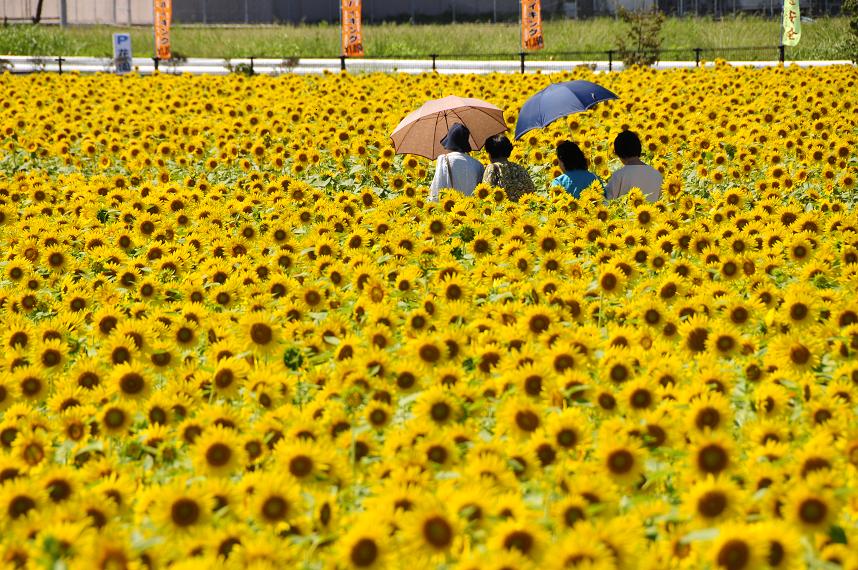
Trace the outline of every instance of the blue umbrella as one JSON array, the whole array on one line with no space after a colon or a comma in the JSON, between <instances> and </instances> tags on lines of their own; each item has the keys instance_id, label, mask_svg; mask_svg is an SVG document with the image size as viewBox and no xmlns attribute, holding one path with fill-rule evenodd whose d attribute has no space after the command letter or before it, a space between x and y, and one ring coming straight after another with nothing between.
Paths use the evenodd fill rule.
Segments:
<instances>
[{"instance_id":1,"label":"blue umbrella","mask_svg":"<svg viewBox=\"0 0 858 570\"><path fill-rule=\"evenodd\" d=\"M574 80L566 82L551 84L534 95L526 101L522 108L517 121L515 132L515 140L520 139L523 135L532 130L545 127L556 120L571 114L581 112L604 100L619 99L616 95L608 90L594 83L583 80Z\"/></svg>"}]
</instances>

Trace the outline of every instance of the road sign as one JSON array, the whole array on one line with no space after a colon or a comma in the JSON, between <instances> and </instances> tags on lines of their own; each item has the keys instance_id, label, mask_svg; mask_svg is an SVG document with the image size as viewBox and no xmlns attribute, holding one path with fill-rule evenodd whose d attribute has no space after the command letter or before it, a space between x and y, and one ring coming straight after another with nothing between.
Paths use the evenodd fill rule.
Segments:
<instances>
[{"instance_id":1,"label":"road sign","mask_svg":"<svg viewBox=\"0 0 858 570\"><path fill-rule=\"evenodd\" d=\"M122 33L113 33L113 42L114 64L116 73L127 73L132 71L132 55L131 38L130 34Z\"/></svg>"}]
</instances>

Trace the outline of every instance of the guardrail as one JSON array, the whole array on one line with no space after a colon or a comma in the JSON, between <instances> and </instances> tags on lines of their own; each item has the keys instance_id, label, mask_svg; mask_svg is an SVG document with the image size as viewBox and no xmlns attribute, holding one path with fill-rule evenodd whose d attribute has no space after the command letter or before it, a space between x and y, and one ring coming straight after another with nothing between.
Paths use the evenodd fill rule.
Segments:
<instances>
[{"instance_id":1,"label":"guardrail","mask_svg":"<svg viewBox=\"0 0 858 570\"><path fill-rule=\"evenodd\" d=\"M182 73L224 75L234 73L277 75L286 73L311 74L346 71L359 72L394 72L414 74L434 72L445 74L501 72L499 73L561 72L584 66L598 72L621 71L625 66L614 58L615 52L608 52L608 59L588 59L582 58L557 60L521 57L517 60L493 58L479 59L485 55L460 56L452 60L447 56L433 55L425 59L399 58L372 59L356 58L238 58L229 60L200 58L164 61L153 58L132 58L133 70L142 75L149 75L156 72L178 74ZM0 72L7 71L12 73L65 72L92 73L115 71L113 58L0 56ZM786 62L779 58L765 61L739 60L729 61L730 65L766 67L787 63L799 65L803 67L852 64L847 60ZM657 69L693 68L714 63L704 62L698 51L694 60L659 61L651 67ZM577 52L563 55L603 54L605 52Z\"/></svg>"}]
</instances>

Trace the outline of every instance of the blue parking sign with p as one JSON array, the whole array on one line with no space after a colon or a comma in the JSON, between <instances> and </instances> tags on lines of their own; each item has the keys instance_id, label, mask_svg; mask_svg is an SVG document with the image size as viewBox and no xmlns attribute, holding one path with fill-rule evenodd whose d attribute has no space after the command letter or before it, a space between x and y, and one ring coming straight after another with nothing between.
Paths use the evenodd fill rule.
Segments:
<instances>
[{"instance_id":1,"label":"blue parking sign with p","mask_svg":"<svg viewBox=\"0 0 858 570\"><path fill-rule=\"evenodd\" d=\"M132 71L132 59L131 38L130 34L122 33L113 33L114 62L115 73L127 73Z\"/></svg>"}]
</instances>

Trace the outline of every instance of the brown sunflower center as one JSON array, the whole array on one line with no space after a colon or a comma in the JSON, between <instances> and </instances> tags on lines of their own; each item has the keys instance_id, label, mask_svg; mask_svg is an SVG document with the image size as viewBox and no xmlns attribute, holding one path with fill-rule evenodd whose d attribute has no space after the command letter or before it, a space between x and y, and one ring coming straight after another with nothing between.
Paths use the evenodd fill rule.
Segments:
<instances>
[{"instance_id":1,"label":"brown sunflower center","mask_svg":"<svg viewBox=\"0 0 858 570\"><path fill-rule=\"evenodd\" d=\"M535 431L540 426L540 421L537 414L529 410L524 410L516 413L515 420L516 424L522 431L529 432Z\"/></svg>"},{"instance_id":2,"label":"brown sunflower center","mask_svg":"<svg viewBox=\"0 0 858 570\"><path fill-rule=\"evenodd\" d=\"M808 498L801 502L799 506L799 516L802 522L813 525L819 524L825 520L828 512L828 508L824 501L817 498Z\"/></svg>"},{"instance_id":3,"label":"brown sunflower center","mask_svg":"<svg viewBox=\"0 0 858 570\"><path fill-rule=\"evenodd\" d=\"M289 470L295 477L304 477L308 475L312 472L314 465L313 461L311 458L304 455L298 455L289 461Z\"/></svg>"},{"instance_id":4,"label":"brown sunflower center","mask_svg":"<svg viewBox=\"0 0 858 570\"><path fill-rule=\"evenodd\" d=\"M453 540L453 530L450 524L443 518L439 516L433 516L425 521L423 525L423 535L426 541L432 546L438 549L444 549L450 546Z\"/></svg>"},{"instance_id":5,"label":"brown sunflower center","mask_svg":"<svg viewBox=\"0 0 858 570\"><path fill-rule=\"evenodd\" d=\"M608 456L608 467L611 472L618 475L622 475L630 472L634 465L634 458L631 452L625 449L621 449L611 452Z\"/></svg>"},{"instance_id":6,"label":"brown sunflower center","mask_svg":"<svg viewBox=\"0 0 858 570\"><path fill-rule=\"evenodd\" d=\"M171 507L171 519L176 526L185 527L195 524L199 520L201 512L199 504L191 498L181 498L174 502Z\"/></svg>"},{"instance_id":7,"label":"brown sunflower center","mask_svg":"<svg viewBox=\"0 0 858 570\"><path fill-rule=\"evenodd\" d=\"M213 467L222 467L228 464L232 456L232 451L230 447L223 443L213 443L207 450L205 456L208 464Z\"/></svg>"},{"instance_id":8,"label":"brown sunflower center","mask_svg":"<svg viewBox=\"0 0 858 570\"><path fill-rule=\"evenodd\" d=\"M379 554L379 550L378 546L374 540L367 538L362 538L351 547L350 556L351 562L357 567L369 567L375 562Z\"/></svg>"},{"instance_id":9,"label":"brown sunflower center","mask_svg":"<svg viewBox=\"0 0 858 570\"><path fill-rule=\"evenodd\" d=\"M250 333L251 339L255 344L264 346L270 343L273 338L273 332L270 326L264 323L255 323L251 326Z\"/></svg>"},{"instance_id":10,"label":"brown sunflower center","mask_svg":"<svg viewBox=\"0 0 858 570\"><path fill-rule=\"evenodd\" d=\"M727 453L722 447L716 444L710 444L703 447L698 454L698 465L701 470L707 473L718 473L722 471L727 467L729 460Z\"/></svg>"},{"instance_id":11,"label":"brown sunflower center","mask_svg":"<svg viewBox=\"0 0 858 570\"><path fill-rule=\"evenodd\" d=\"M720 491L709 491L702 496L698 501L697 510L704 518L714 518L720 516L727 507L728 502L725 494Z\"/></svg>"},{"instance_id":12,"label":"brown sunflower center","mask_svg":"<svg viewBox=\"0 0 858 570\"><path fill-rule=\"evenodd\" d=\"M268 520L274 522L285 519L289 509L289 504L283 497L274 495L269 497L263 502L261 510L264 517Z\"/></svg>"},{"instance_id":13,"label":"brown sunflower center","mask_svg":"<svg viewBox=\"0 0 858 570\"><path fill-rule=\"evenodd\" d=\"M130 372L123 375L120 380L120 388L124 394L135 395L140 393L144 388L145 382L142 376L135 372Z\"/></svg>"},{"instance_id":14,"label":"brown sunflower center","mask_svg":"<svg viewBox=\"0 0 858 570\"><path fill-rule=\"evenodd\" d=\"M749 546L745 541L738 539L733 539L725 543L719 550L717 556L717 565L728 570L741 570L748 567L751 556L751 550Z\"/></svg>"}]
</instances>

